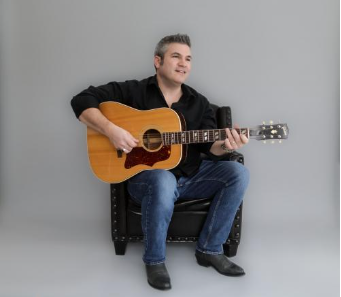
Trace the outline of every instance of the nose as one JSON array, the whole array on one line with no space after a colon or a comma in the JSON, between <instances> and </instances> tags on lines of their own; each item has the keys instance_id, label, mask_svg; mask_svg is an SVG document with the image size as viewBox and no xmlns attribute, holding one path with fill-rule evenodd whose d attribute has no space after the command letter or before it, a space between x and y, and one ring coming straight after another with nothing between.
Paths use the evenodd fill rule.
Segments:
<instances>
[{"instance_id":1,"label":"nose","mask_svg":"<svg viewBox=\"0 0 341 297\"><path fill-rule=\"evenodd\" d=\"M181 58L180 60L179 58L179 64L178 62L179 66L186 67L188 64L187 60L185 58Z\"/></svg>"}]
</instances>

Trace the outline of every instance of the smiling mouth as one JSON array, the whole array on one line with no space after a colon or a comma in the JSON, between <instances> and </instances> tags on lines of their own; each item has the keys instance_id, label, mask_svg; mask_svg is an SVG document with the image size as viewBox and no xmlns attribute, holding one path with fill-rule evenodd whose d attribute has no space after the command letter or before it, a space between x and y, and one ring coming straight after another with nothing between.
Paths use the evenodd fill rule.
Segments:
<instances>
[{"instance_id":1,"label":"smiling mouth","mask_svg":"<svg viewBox=\"0 0 341 297\"><path fill-rule=\"evenodd\" d=\"M176 72L184 74L186 74L186 71L182 70L176 70Z\"/></svg>"}]
</instances>

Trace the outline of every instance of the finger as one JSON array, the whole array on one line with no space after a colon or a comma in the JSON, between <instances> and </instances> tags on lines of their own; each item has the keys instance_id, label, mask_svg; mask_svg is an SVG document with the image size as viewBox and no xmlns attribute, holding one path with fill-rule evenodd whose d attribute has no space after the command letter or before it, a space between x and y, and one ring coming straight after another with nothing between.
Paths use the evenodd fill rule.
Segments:
<instances>
[{"instance_id":1,"label":"finger","mask_svg":"<svg viewBox=\"0 0 341 297\"><path fill-rule=\"evenodd\" d=\"M138 143L139 141L139 140L132 136L131 137L131 138L133 142Z\"/></svg>"},{"instance_id":2,"label":"finger","mask_svg":"<svg viewBox=\"0 0 341 297\"><path fill-rule=\"evenodd\" d=\"M242 146L243 144L240 137L239 133L234 129L232 130L232 134L236 143L238 147L238 148Z\"/></svg>"},{"instance_id":3,"label":"finger","mask_svg":"<svg viewBox=\"0 0 341 297\"><path fill-rule=\"evenodd\" d=\"M234 150L234 149L230 142L228 138L226 138L224 142L225 142L225 146L230 150Z\"/></svg>"},{"instance_id":4,"label":"finger","mask_svg":"<svg viewBox=\"0 0 341 297\"><path fill-rule=\"evenodd\" d=\"M238 132L242 143L243 145L248 143L249 141L249 139L245 134L244 132L243 134L238 124L235 124L234 127Z\"/></svg>"},{"instance_id":5,"label":"finger","mask_svg":"<svg viewBox=\"0 0 341 297\"><path fill-rule=\"evenodd\" d=\"M125 147L129 152L133 150L133 148L137 146L137 143L135 141L129 140L127 143L126 147Z\"/></svg>"},{"instance_id":6,"label":"finger","mask_svg":"<svg viewBox=\"0 0 341 297\"><path fill-rule=\"evenodd\" d=\"M130 148L136 147L137 146L137 142L132 139L128 139L130 140L127 140L127 146Z\"/></svg>"},{"instance_id":7,"label":"finger","mask_svg":"<svg viewBox=\"0 0 341 297\"><path fill-rule=\"evenodd\" d=\"M240 137L241 137L241 142L242 140L243 144L247 144L249 141L249 140L246 136L242 134Z\"/></svg>"},{"instance_id":8,"label":"finger","mask_svg":"<svg viewBox=\"0 0 341 297\"><path fill-rule=\"evenodd\" d=\"M228 139L232 147L232 149L238 149L238 146L230 130L231 129L226 129L226 134L227 132Z\"/></svg>"},{"instance_id":9,"label":"finger","mask_svg":"<svg viewBox=\"0 0 341 297\"><path fill-rule=\"evenodd\" d=\"M128 141L130 146L135 147L139 141L138 139L134 137L130 134L129 135Z\"/></svg>"},{"instance_id":10,"label":"finger","mask_svg":"<svg viewBox=\"0 0 341 297\"><path fill-rule=\"evenodd\" d=\"M127 154L131 152L133 149L133 148L127 145L126 146L121 148L122 151Z\"/></svg>"}]
</instances>

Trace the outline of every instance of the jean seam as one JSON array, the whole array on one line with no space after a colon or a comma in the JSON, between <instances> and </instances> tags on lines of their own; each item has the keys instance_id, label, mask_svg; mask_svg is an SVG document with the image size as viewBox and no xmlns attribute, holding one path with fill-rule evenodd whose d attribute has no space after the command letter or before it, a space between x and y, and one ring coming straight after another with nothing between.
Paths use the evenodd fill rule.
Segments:
<instances>
[{"instance_id":1,"label":"jean seam","mask_svg":"<svg viewBox=\"0 0 341 297\"><path fill-rule=\"evenodd\" d=\"M208 230L208 234L206 240L204 244L204 248L206 248L208 244L209 239L210 239L214 223L215 223L216 213L219 206L220 205L223 194L223 191L221 191L219 198L214 209L213 215L212 213L211 223Z\"/></svg>"},{"instance_id":2,"label":"jean seam","mask_svg":"<svg viewBox=\"0 0 341 297\"><path fill-rule=\"evenodd\" d=\"M149 228L149 222L148 218L149 212L149 208L151 201L151 186L148 185L148 202L146 208L146 223L144 235L145 239L145 253L147 252L148 246L148 236L147 236Z\"/></svg>"}]
</instances>

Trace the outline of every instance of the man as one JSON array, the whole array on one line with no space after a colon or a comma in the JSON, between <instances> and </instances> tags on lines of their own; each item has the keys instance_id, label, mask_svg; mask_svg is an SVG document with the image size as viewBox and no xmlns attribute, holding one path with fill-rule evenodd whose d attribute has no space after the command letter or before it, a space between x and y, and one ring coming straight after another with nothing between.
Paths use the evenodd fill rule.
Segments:
<instances>
[{"instance_id":1,"label":"man","mask_svg":"<svg viewBox=\"0 0 341 297\"><path fill-rule=\"evenodd\" d=\"M174 204L177 199L186 199L201 198L214 195L207 218L198 241L195 254L199 265L206 266L212 266L220 273L224 275L235 276L244 274L244 270L226 258L223 252L223 245L228 237L235 214L242 200L248 184L249 176L248 171L241 163L233 162L219 161L219 157L229 151L238 149L248 142L247 136L239 135L235 129L231 131L226 128L227 138L223 141L217 141L213 143L193 144L188 146L187 159L175 168L168 171L159 169L144 171L132 177L128 182L128 190L132 199L141 205L142 213L142 227L144 235L145 250L143 260L146 266L148 282L152 287L163 290L171 289L171 281L165 265L166 241L167 231L173 212ZM216 125L214 115L207 99L202 95L184 83L190 73L192 60L190 38L186 35L177 34L165 37L157 44L154 55L154 64L156 71L156 75L140 81L132 80L124 82L112 82L102 86L96 87L91 86L73 98L71 103L77 117L88 126L107 136L115 147L128 155L134 147L139 146L139 141L128 132L108 120L98 109L99 103L111 100L123 103L140 110L145 110L163 107L169 107L183 114L185 118L188 130L215 129ZM201 152L207 154L212 160L201 161L200 156Z\"/></svg>"}]
</instances>

